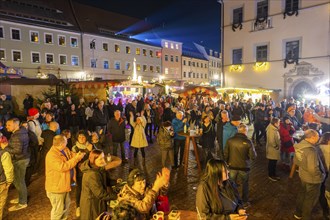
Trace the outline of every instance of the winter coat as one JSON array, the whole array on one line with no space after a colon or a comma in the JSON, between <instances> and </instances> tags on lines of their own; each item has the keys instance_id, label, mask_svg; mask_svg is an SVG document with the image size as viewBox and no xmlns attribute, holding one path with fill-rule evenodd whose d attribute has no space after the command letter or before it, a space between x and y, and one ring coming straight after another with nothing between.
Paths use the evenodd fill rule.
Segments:
<instances>
[{"instance_id":1,"label":"winter coat","mask_svg":"<svg viewBox=\"0 0 330 220\"><path fill-rule=\"evenodd\" d=\"M56 135L56 133L54 131L50 130L46 130L42 132L41 136L44 140L42 150L45 154L46 153L49 151L53 144L53 139Z\"/></svg>"},{"instance_id":2,"label":"winter coat","mask_svg":"<svg viewBox=\"0 0 330 220\"><path fill-rule=\"evenodd\" d=\"M108 112L106 108L104 106L102 110L102 111L98 108L96 108L93 112L93 114L92 119L95 126L106 126L108 121Z\"/></svg>"},{"instance_id":3,"label":"winter coat","mask_svg":"<svg viewBox=\"0 0 330 220\"><path fill-rule=\"evenodd\" d=\"M13 162L24 159L29 159L30 157L29 144L29 139L28 132L24 127L20 127L19 130L18 130L13 133L12 134L9 140L8 145L5 149L5 151L9 152L11 154Z\"/></svg>"},{"instance_id":4,"label":"winter coat","mask_svg":"<svg viewBox=\"0 0 330 220\"><path fill-rule=\"evenodd\" d=\"M168 121L172 122L174 115L173 117L173 113L171 109L172 108L166 108L164 109L163 120L164 122Z\"/></svg>"},{"instance_id":5,"label":"winter coat","mask_svg":"<svg viewBox=\"0 0 330 220\"><path fill-rule=\"evenodd\" d=\"M142 123L141 124L137 124L132 117L130 120L130 124L134 127L134 131L131 143L131 146L136 148L140 148L147 147L148 145L148 143L145 132L146 120L144 116L140 117L142 121Z\"/></svg>"},{"instance_id":6,"label":"winter coat","mask_svg":"<svg viewBox=\"0 0 330 220\"><path fill-rule=\"evenodd\" d=\"M321 151L322 151L323 156L326 167L327 172L329 173L329 172L330 170L330 149L329 145L321 145L319 146ZM329 174L328 174L328 175L327 179L325 183L326 189L328 191L330 191L330 179Z\"/></svg>"},{"instance_id":7,"label":"winter coat","mask_svg":"<svg viewBox=\"0 0 330 220\"><path fill-rule=\"evenodd\" d=\"M281 147L280 137L278 129L273 124L269 124L266 129L267 140L266 147L266 158L272 160L279 160L280 158L280 145Z\"/></svg>"},{"instance_id":8,"label":"winter coat","mask_svg":"<svg viewBox=\"0 0 330 220\"><path fill-rule=\"evenodd\" d=\"M32 119L34 120L28 120L28 130L29 130L35 133L38 138L39 145L42 145L43 143L43 138L41 138L42 130L40 122L36 119Z\"/></svg>"},{"instance_id":9,"label":"winter coat","mask_svg":"<svg viewBox=\"0 0 330 220\"><path fill-rule=\"evenodd\" d=\"M226 143L229 138L234 136L237 132L237 127L231 124L231 122L227 122L223 127L223 141L222 143L223 149L226 145Z\"/></svg>"},{"instance_id":10,"label":"winter coat","mask_svg":"<svg viewBox=\"0 0 330 220\"><path fill-rule=\"evenodd\" d=\"M80 206L81 213L80 214L80 219L89 220L95 220L99 214L107 210L107 201L112 200L116 200L117 196L113 191L107 192L106 173L103 168L91 167L88 159L81 164L80 168L83 173Z\"/></svg>"},{"instance_id":11,"label":"winter coat","mask_svg":"<svg viewBox=\"0 0 330 220\"><path fill-rule=\"evenodd\" d=\"M280 125L279 134L280 132L281 146L281 151L283 152L287 152L289 153L294 152L294 146L293 148L294 141L292 136L295 131L294 127L281 122Z\"/></svg>"},{"instance_id":12,"label":"winter coat","mask_svg":"<svg viewBox=\"0 0 330 220\"><path fill-rule=\"evenodd\" d=\"M211 121L210 124L207 126L205 126L205 124L202 125L203 133L201 138L200 141L203 148L213 149L215 146L214 142L215 140L215 130L213 125Z\"/></svg>"},{"instance_id":13,"label":"winter coat","mask_svg":"<svg viewBox=\"0 0 330 220\"><path fill-rule=\"evenodd\" d=\"M246 171L250 171L250 162L256 158L257 154L255 150L254 146L252 142L246 135L241 133L237 133L234 137L229 138L225 147L224 153L225 161L227 162L231 169Z\"/></svg>"},{"instance_id":14,"label":"winter coat","mask_svg":"<svg viewBox=\"0 0 330 220\"><path fill-rule=\"evenodd\" d=\"M175 133L174 138L174 139L181 140L185 140L185 137L183 136L178 135L179 132L183 132L184 130L184 126L185 124L180 120L176 118L175 117L172 121L172 125Z\"/></svg>"},{"instance_id":15,"label":"winter coat","mask_svg":"<svg viewBox=\"0 0 330 220\"><path fill-rule=\"evenodd\" d=\"M118 195L118 199L116 199L120 202L124 201L129 203L132 206L139 212L139 216L137 216L137 219L151 219L147 217L149 213L155 203L155 201L157 197L157 192L151 189L146 189L144 195L142 195L136 191L126 184L122 189Z\"/></svg>"},{"instance_id":16,"label":"winter coat","mask_svg":"<svg viewBox=\"0 0 330 220\"><path fill-rule=\"evenodd\" d=\"M118 121L114 118L112 118L109 123L108 125L108 129L110 133L112 136L112 141L116 143L121 143L125 141L125 130L126 126L125 121L123 118L120 118Z\"/></svg>"},{"instance_id":17,"label":"winter coat","mask_svg":"<svg viewBox=\"0 0 330 220\"><path fill-rule=\"evenodd\" d=\"M229 214L237 213L237 210L243 209L241 200L238 192L233 182L228 180L224 182L224 187L218 188L218 195L210 189L209 184L205 181L201 181L198 187L196 197L196 206L200 213L204 213L207 217L207 219L221 220L225 220L229 219ZM230 200L237 205L231 210L224 210L224 207L222 203L226 198ZM215 196L220 196L220 205L214 204Z\"/></svg>"},{"instance_id":18,"label":"winter coat","mask_svg":"<svg viewBox=\"0 0 330 220\"><path fill-rule=\"evenodd\" d=\"M170 131L166 128L162 126L159 130L159 133L157 135L157 142L160 147L161 150L168 150L173 148L172 144L172 140L173 136L171 136Z\"/></svg>"},{"instance_id":19,"label":"winter coat","mask_svg":"<svg viewBox=\"0 0 330 220\"><path fill-rule=\"evenodd\" d=\"M294 145L295 151L296 151L294 159L294 163L298 166L299 166L299 175L302 181L303 181L307 183L314 184L322 183L325 177L325 169L321 160L321 155L318 148L307 141L306 140L302 140L302 141Z\"/></svg>"}]
</instances>

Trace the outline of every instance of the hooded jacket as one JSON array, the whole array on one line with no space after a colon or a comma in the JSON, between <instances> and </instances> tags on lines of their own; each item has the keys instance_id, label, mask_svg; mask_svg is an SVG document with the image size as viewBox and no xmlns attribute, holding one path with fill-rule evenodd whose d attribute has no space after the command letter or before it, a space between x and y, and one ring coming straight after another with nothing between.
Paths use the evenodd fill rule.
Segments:
<instances>
[{"instance_id":1,"label":"hooded jacket","mask_svg":"<svg viewBox=\"0 0 330 220\"><path fill-rule=\"evenodd\" d=\"M228 139L234 136L237 132L237 127L231 124L231 122L227 122L223 127L223 142L222 144L223 148L224 148Z\"/></svg>"},{"instance_id":2,"label":"hooded jacket","mask_svg":"<svg viewBox=\"0 0 330 220\"><path fill-rule=\"evenodd\" d=\"M318 150L314 145L305 140L302 140L301 142L294 145L295 151L294 163L298 166L299 166L299 175L302 181L306 182L307 183L315 184L322 183L325 177L325 169L321 160L319 151Z\"/></svg>"},{"instance_id":3,"label":"hooded jacket","mask_svg":"<svg viewBox=\"0 0 330 220\"><path fill-rule=\"evenodd\" d=\"M81 219L92 220L96 219L99 214L107 210L107 201L112 200L116 200L117 196L113 191L107 192L106 176L106 172L101 168L92 167L87 159L81 164L80 169L83 174L82 183L81 199L80 200Z\"/></svg>"}]
</instances>

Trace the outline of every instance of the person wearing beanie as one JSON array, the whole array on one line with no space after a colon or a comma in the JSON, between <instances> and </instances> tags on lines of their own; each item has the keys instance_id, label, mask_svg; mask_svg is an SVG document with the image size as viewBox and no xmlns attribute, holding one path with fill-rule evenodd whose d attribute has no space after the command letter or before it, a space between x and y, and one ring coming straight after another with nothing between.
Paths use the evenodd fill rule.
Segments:
<instances>
[{"instance_id":1,"label":"person wearing beanie","mask_svg":"<svg viewBox=\"0 0 330 220\"><path fill-rule=\"evenodd\" d=\"M31 132L35 133L38 138L39 145L41 146L43 143L43 138L41 138L42 131L41 126L41 125L38 119L40 115L39 110L36 108L30 108L28 111L28 115L27 119L28 125L28 130L33 131Z\"/></svg>"},{"instance_id":2,"label":"person wearing beanie","mask_svg":"<svg viewBox=\"0 0 330 220\"><path fill-rule=\"evenodd\" d=\"M292 105L287 108L287 112L284 116L284 117L288 117L290 119L295 130L300 130L298 129L302 126L301 124L295 115L296 113L296 106L294 105Z\"/></svg>"}]
</instances>

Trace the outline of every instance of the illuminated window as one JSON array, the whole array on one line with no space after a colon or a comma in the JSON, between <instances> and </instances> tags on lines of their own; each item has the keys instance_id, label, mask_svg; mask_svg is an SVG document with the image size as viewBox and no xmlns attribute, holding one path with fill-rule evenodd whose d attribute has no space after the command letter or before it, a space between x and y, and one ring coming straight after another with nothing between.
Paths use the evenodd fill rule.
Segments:
<instances>
[{"instance_id":1,"label":"illuminated window","mask_svg":"<svg viewBox=\"0 0 330 220\"><path fill-rule=\"evenodd\" d=\"M38 43L39 41L39 32L34 31L30 31L30 38L31 42Z\"/></svg>"},{"instance_id":2,"label":"illuminated window","mask_svg":"<svg viewBox=\"0 0 330 220\"><path fill-rule=\"evenodd\" d=\"M53 44L53 35L51 34L45 34L45 43L48 44Z\"/></svg>"},{"instance_id":3,"label":"illuminated window","mask_svg":"<svg viewBox=\"0 0 330 220\"><path fill-rule=\"evenodd\" d=\"M147 69L147 65L143 65L143 72L146 72L148 68Z\"/></svg>"},{"instance_id":4,"label":"illuminated window","mask_svg":"<svg viewBox=\"0 0 330 220\"><path fill-rule=\"evenodd\" d=\"M256 49L256 61L259 62L265 62L267 61L267 57L268 47L267 45L262 45L264 46L257 46Z\"/></svg>"},{"instance_id":5,"label":"illuminated window","mask_svg":"<svg viewBox=\"0 0 330 220\"><path fill-rule=\"evenodd\" d=\"M143 49L143 56L147 56L147 50L145 49Z\"/></svg>"},{"instance_id":6,"label":"illuminated window","mask_svg":"<svg viewBox=\"0 0 330 220\"><path fill-rule=\"evenodd\" d=\"M154 66L153 66L148 67L150 68L150 72L154 72Z\"/></svg>"},{"instance_id":7,"label":"illuminated window","mask_svg":"<svg viewBox=\"0 0 330 220\"><path fill-rule=\"evenodd\" d=\"M136 55L140 55L141 51L140 52L140 48L136 48Z\"/></svg>"},{"instance_id":8,"label":"illuminated window","mask_svg":"<svg viewBox=\"0 0 330 220\"><path fill-rule=\"evenodd\" d=\"M169 69L167 68L165 68L165 74L168 74L169 73Z\"/></svg>"},{"instance_id":9,"label":"illuminated window","mask_svg":"<svg viewBox=\"0 0 330 220\"><path fill-rule=\"evenodd\" d=\"M176 45L176 49L179 49L179 45L177 43Z\"/></svg>"},{"instance_id":10,"label":"illuminated window","mask_svg":"<svg viewBox=\"0 0 330 220\"><path fill-rule=\"evenodd\" d=\"M160 66L156 66L156 73L160 73Z\"/></svg>"},{"instance_id":11,"label":"illuminated window","mask_svg":"<svg viewBox=\"0 0 330 220\"><path fill-rule=\"evenodd\" d=\"M149 51L150 57L153 57L153 51L151 50Z\"/></svg>"},{"instance_id":12,"label":"illuminated window","mask_svg":"<svg viewBox=\"0 0 330 220\"><path fill-rule=\"evenodd\" d=\"M171 43L171 49L174 49L174 45L175 44Z\"/></svg>"},{"instance_id":13,"label":"illuminated window","mask_svg":"<svg viewBox=\"0 0 330 220\"><path fill-rule=\"evenodd\" d=\"M109 61L108 60L104 60L103 65L104 69L109 69Z\"/></svg>"},{"instance_id":14,"label":"illuminated window","mask_svg":"<svg viewBox=\"0 0 330 220\"><path fill-rule=\"evenodd\" d=\"M241 24L243 20L243 7L239 7L241 8L237 8L233 10L233 24Z\"/></svg>"},{"instance_id":15,"label":"illuminated window","mask_svg":"<svg viewBox=\"0 0 330 220\"><path fill-rule=\"evenodd\" d=\"M291 12L289 11L295 11L299 9L299 0L286 0L285 3L285 11Z\"/></svg>"},{"instance_id":16,"label":"illuminated window","mask_svg":"<svg viewBox=\"0 0 330 220\"><path fill-rule=\"evenodd\" d=\"M127 70L131 70L131 63L127 62L126 65L125 69Z\"/></svg>"},{"instance_id":17,"label":"illuminated window","mask_svg":"<svg viewBox=\"0 0 330 220\"><path fill-rule=\"evenodd\" d=\"M78 39L74 37L70 37L70 43L71 47L78 47Z\"/></svg>"},{"instance_id":18,"label":"illuminated window","mask_svg":"<svg viewBox=\"0 0 330 220\"><path fill-rule=\"evenodd\" d=\"M66 65L67 63L67 56L65 55L59 55L60 65Z\"/></svg>"},{"instance_id":19,"label":"illuminated window","mask_svg":"<svg viewBox=\"0 0 330 220\"><path fill-rule=\"evenodd\" d=\"M40 53L36 52L33 52L31 53L32 63L40 63Z\"/></svg>"},{"instance_id":20,"label":"illuminated window","mask_svg":"<svg viewBox=\"0 0 330 220\"><path fill-rule=\"evenodd\" d=\"M232 52L232 63L233 65L237 65L242 64L242 49L234 49Z\"/></svg>"},{"instance_id":21,"label":"illuminated window","mask_svg":"<svg viewBox=\"0 0 330 220\"><path fill-rule=\"evenodd\" d=\"M114 65L115 70L120 70L121 69L121 65L120 61L116 61L115 60Z\"/></svg>"},{"instance_id":22,"label":"illuminated window","mask_svg":"<svg viewBox=\"0 0 330 220\"><path fill-rule=\"evenodd\" d=\"M54 55L52 54L46 54L46 63L49 64L54 64Z\"/></svg>"},{"instance_id":23,"label":"illuminated window","mask_svg":"<svg viewBox=\"0 0 330 220\"><path fill-rule=\"evenodd\" d=\"M91 68L96 68L97 66L96 59L91 59Z\"/></svg>"},{"instance_id":24,"label":"illuminated window","mask_svg":"<svg viewBox=\"0 0 330 220\"><path fill-rule=\"evenodd\" d=\"M61 46L65 46L66 44L66 37L64 36L58 36L58 44Z\"/></svg>"},{"instance_id":25,"label":"illuminated window","mask_svg":"<svg viewBox=\"0 0 330 220\"><path fill-rule=\"evenodd\" d=\"M165 47L168 48L168 42L165 42Z\"/></svg>"},{"instance_id":26,"label":"illuminated window","mask_svg":"<svg viewBox=\"0 0 330 220\"><path fill-rule=\"evenodd\" d=\"M131 50L129 46L126 46L126 54L130 54L131 52Z\"/></svg>"},{"instance_id":27,"label":"illuminated window","mask_svg":"<svg viewBox=\"0 0 330 220\"><path fill-rule=\"evenodd\" d=\"M140 64L136 64L136 67L137 71L141 71L141 65Z\"/></svg>"},{"instance_id":28,"label":"illuminated window","mask_svg":"<svg viewBox=\"0 0 330 220\"><path fill-rule=\"evenodd\" d=\"M11 36L13 40L20 40L21 38L20 34L20 30L18 29L11 29Z\"/></svg>"},{"instance_id":29,"label":"illuminated window","mask_svg":"<svg viewBox=\"0 0 330 220\"><path fill-rule=\"evenodd\" d=\"M174 58L172 54L170 57L171 58L171 62L175 61L174 60Z\"/></svg>"},{"instance_id":30,"label":"illuminated window","mask_svg":"<svg viewBox=\"0 0 330 220\"><path fill-rule=\"evenodd\" d=\"M0 38L4 38L4 31L3 27L0 27Z\"/></svg>"},{"instance_id":31,"label":"illuminated window","mask_svg":"<svg viewBox=\"0 0 330 220\"><path fill-rule=\"evenodd\" d=\"M115 44L115 52L119 53L120 52L120 48L119 45Z\"/></svg>"},{"instance_id":32,"label":"illuminated window","mask_svg":"<svg viewBox=\"0 0 330 220\"><path fill-rule=\"evenodd\" d=\"M12 57L14 62L22 62L22 57L21 56L22 52L20 51L12 51Z\"/></svg>"},{"instance_id":33,"label":"illuminated window","mask_svg":"<svg viewBox=\"0 0 330 220\"><path fill-rule=\"evenodd\" d=\"M0 60L2 61L6 60L5 54L5 50L4 49L0 49Z\"/></svg>"},{"instance_id":34,"label":"illuminated window","mask_svg":"<svg viewBox=\"0 0 330 220\"><path fill-rule=\"evenodd\" d=\"M165 61L168 61L168 55L165 55Z\"/></svg>"},{"instance_id":35,"label":"illuminated window","mask_svg":"<svg viewBox=\"0 0 330 220\"><path fill-rule=\"evenodd\" d=\"M102 44L103 51L108 51L108 44L107 43L103 43L103 46Z\"/></svg>"},{"instance_id":36,"label":"illuminated window","mask_svg":"<svg viewBox=\"0 0 330 220\"><path fill-rule=\"evenodd\" d=\"M71 56L71 65L74 66L78 66L79 64L79 60L78 56Z\"/></svg>"},{"instance_id":37,"label":"illuminated window","mask_svg":"<svg viewBox=\"0 0 330 220\"><path fill-rule=\"evenodd\" d=\"M264 1L257 2L257 18L264 18L268 16L268 0L262 0Z\"/></svg>"},{"instance_id":38,"label":"illuminated window","mask_svg":"<svg viewBox=\"0 0 330 220\"><path fill-rule=\"evenodd\" d=\"M297 41L292 41L286 42L286 56L285 58L289 60L293 59L294 60L299 58L299 40L295 40Z\"/></svg>"},{"instance_id":39,"label":"illuminated window","mask_svg":"<svg viewBox=\"0 0 330 220\"><path fill-rule=\"evenodd\" d=\"M161 53L162 52L158 51L156 53L157 58L160 58L161 57Z\"/></svg>"}]
</instances>

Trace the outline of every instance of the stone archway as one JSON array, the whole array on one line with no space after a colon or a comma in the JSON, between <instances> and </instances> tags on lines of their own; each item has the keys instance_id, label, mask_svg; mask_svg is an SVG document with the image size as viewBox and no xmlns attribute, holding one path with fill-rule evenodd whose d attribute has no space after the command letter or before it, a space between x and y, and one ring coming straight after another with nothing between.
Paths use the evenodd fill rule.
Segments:
<instances>
[{"instance_id":1,"label":"stone archway","mask_svg":"<svg viewBox=\"0 0 330 220\"><path fill-rule=\"evenodd\" d=\"M316 90L313 85L305 81L301 81L296 83L292 89L292 96L296 99L300 100L304 98L306 94L307 95L315 95L317 91Z\"/></svg>"}]
</instances>

